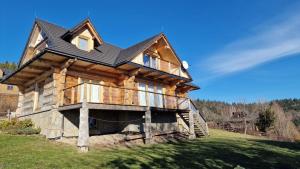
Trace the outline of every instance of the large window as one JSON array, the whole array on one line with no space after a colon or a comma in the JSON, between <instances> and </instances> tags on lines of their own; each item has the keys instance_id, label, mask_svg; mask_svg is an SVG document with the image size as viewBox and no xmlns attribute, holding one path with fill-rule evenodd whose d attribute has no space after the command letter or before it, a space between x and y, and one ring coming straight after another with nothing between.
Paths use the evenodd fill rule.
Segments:
<instances>
[{"instance_id":1,"label":"large window","mask_svg":"<svg viewBox=\"0 0 300 169\"><path fill-rule=\"evenodd\" d=\"M144 66L150 67L156 69L157 69L157 59L154 57L150 56L146 54L143 56L143 62Z\"/></svg>"},{"instance_id":2,"label":"large window","mask_svg":"<svg viewBox=\"0 0 300 169\"><path fill-rule=\"evenodd\" d=\"M150 107L163 107L163 87L159 85L156 86L150 83L148 84L143 83L139 83L139 90L138 94L139 98L139 105L143 106L147 106L147 100L150 102L148 103ZM147 87L147 91L146 89Z\"/></svg>"},{"instance_id":3,"label":"large window","mask_svg":"<svg viewBox=\"0 0 300 169\"><path fill-rule=\"evenodd\" d=\"M79 36L78 43L78 47L79 49L88 51L88 39L80 37Z\"/></svg>"}]
</instances>

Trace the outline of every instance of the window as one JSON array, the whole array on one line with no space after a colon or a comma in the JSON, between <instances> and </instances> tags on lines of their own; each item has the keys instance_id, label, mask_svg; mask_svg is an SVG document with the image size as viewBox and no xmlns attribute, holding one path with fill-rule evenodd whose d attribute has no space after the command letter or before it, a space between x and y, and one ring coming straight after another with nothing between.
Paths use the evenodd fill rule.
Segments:
<instances>
[{"instance_id":1,"label":"window","mask_svg":"<svg viewBox=\"0 0 300 169\"><path fill-rule=\"evenodd\" d=\"M145 54L143 58L144 67L145 66L150 67L156 69L157 69L157 59L154 57L150 56L146 54Z\"/></svg>"},{"instance_id":2,"label":"window","mask_svg":"<svg viewBox=\"0 0 300 169\"><path fill-rule=\"evenodd\" d=\"M88 39L83 38L79 37L78 40L78 47L79 49L88 51Z\"/></svg>"},{"instance_id":3,"label":"window","mask_svg":"<svg viewBox=\"0 0 300 169\"><path fill-rule=\"evenodd\" d=\"M164 103L163 98L164 100L163 91L163 87L160 85L155 85L151 83L148 84L139 82L139 84L138 91L139 105L143 106L147 106L147 104L151 107L161 107L161 109L164 105ZM150 103L147 103L147 99L149 102ZM147 87L147 91L146 89Z\"/></svg>"},{"instance_id":4,"label":"window","mask_svg":"<svg viewBox=\"0 0 300 169\"><path fill-rule=\"evenodd\" d=\"M7 85L7 90L13 90L13 85Z\"/></svg>"},{"instance_id":5,"label":"window","mask_svg":"<svg viewBox=\"0 0 300 169\"><path fill-rule=\"evenodd\" d=\"M150 67L153 68L157 69L157 59L153 57L151 57L150 63L151 63Z\"/></svg>"},{"instance_id":6,"label":"window","mask_svg":"<svg viewBox=\"0 0 300 169\"><path fill-rule=\"evenodd\" d=\"M150 56L148 55L144 55L143 60L144 66L150 67Z\"/></svg>"}]
</instances>

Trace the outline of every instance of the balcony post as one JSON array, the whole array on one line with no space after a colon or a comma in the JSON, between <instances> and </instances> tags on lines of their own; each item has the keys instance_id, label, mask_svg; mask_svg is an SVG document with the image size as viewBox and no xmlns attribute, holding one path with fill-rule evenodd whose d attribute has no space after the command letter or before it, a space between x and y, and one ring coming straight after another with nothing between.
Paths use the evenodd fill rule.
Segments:
<instances>
[{"instance_id":1,"label":"balcony post","mask_svg":"<svg viewBox=\"0 0 300 169\"><path fill-rule=\"evenodd\" d=\"M194 118L193 111L191 109L190 101L188 102L189 112L189 139L193 139L196 138L195 132L194 129Z\"/></svg>"},{"instance_id":2,"label":"balcony post","mask_svg":"<svg viewBox=\"0 0 300 169\"><path fill-rule=\"evenodd\" d=\"M75 102L75 88L73 86L71 89L71 104L74 104Z\"/></svg>"},{"instance_id":3,"label":"balcony post","mask_svg":"<svg viewBox=\"0 0 300 169\"><path fill-rule=\"evenodd\" d=\"M144 125L145 139L145 144L149 144L152 143L152 139L151 124L151 111L149 106L148 106L146 111L145 114L145 121Z\"/></svg>"},{"instance_id":4,"label":"balcony post","mask_svg":"<svg viewBox=\"0 0 300 169\"><path fill-rule=\"evenodd\" d=\"M89 110L87 104L86 91L87 93L87 85L88 84L84 83L84 95L83 99L82 106L80 109L79 120L78 140L77 146L78 146L80 152L87 152L89 148L89 114Z\"/></svg>"}]
</instances>

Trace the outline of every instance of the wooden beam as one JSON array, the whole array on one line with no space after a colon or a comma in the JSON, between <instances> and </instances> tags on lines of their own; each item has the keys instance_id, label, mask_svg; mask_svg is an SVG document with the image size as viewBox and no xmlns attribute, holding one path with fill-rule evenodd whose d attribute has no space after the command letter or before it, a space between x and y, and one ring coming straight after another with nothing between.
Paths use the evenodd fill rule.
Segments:
<instances>
[{"instance_id":1,"label":"wooden beam","mask_svg":"<svg viewBox=\"0 0 300 169\"><path fill-rule=\"evenodd\" d=\"M69 71L70 70L82 72L89 73L87 74L92 74L96 75L97 74L99 76L105 76L107 77L116 78L120 77L120 74L108 73L109 72L97 71L87 71L86 68L77 66L75 67L70 67Z\"/></svg>"},{"instance_id":2,"label":"wooden beam","mask_svg":"<svg viewBox=\"0 0 300 169\"><path fill-rule=\"evenodd\" d=\"M36 75L40 74L38 71L37 73L35 69L26 69L26 68L21 71L22 72L28 74L32 74ZM32 71L33 70L35 71ZM39 71L40 71L40 70L39 69Z\"/></svg>"},{"instance_id":3,"label":"wooden beam","mask_svg":"<svg viewBox=\"0 0 300 169\"><path fill-rule=\"evenodd\" d=\"M135 68L137 69L130 70L128 74L130 75L128 76L135 76L140 72L141 68Z\"/></svg>"},{"instance_id":4,"label":"wooden beam","mask_svg":"<svg viewBox=\"0 0 300 169\"><path fill-rule=\"evenodd\" d=\"M86 69L88 71L93 69L98 66L96 65L98 64L91 64L87 66Z\"/></svg>"},{"instance_id":5,"label":"wooden beam","mask_svg":"<svg viewBox=\"0 0 300 169\"><path fill-rule=\"evenodd\" d=\"M152 78L155 80L159 79L164 76L169 76L165 74L161 74L158 76Z\"/></svg>"},{"instance_id":6,"label":"wooden beam","mask_svg":"<svg viewBox=\"0 0 300 169\"><path fill-rule=\"evenodd\" d=\"M67 60L63 63L62 63L60 67L61 69L65 69L66 67L66 69L70 67L77 59L69 59Z\"/></svg>"},{"instance_id":7,"label":"wooden beam","mask_svg":"<svg viewBox=\"0 0 300 169\"><path fill-rule=\"evenodd\" d=\"M32 72L22 71L24 70L21 71L16 74L17 75L21 74L19 75L27 77L32 77L33 76L34 77L40 73Z\"/></svg>"},{"instance_id":8,"label":"wooden beam","mask_svg":"<svg viewBox=\"0 0 300 169\"><path fill-rule=\"evenodd\" d=\"M35 75L37 74L33 74L23 73L20 72L14 75L14 76L18 77L22 77L20 78L24 77L27 78L25 77L30 78L37 76Z\"/></svg>"},{"instance_id":9,"label":"wooden beam","mask_svg":"<svg viewBox=\"0 0 300 169\"><path fill-rule=\"evenodd\" d=\"M35 69L42 70L45 71L43 70L48 70L50 66L48 67L42 66L28 65L30 66L26 66L30 69Z\"/></svg>"},{"instance_id":10,"label":"wooden beam","mask_svg":"<svg viewBox=\"0 0 300 169\"><path fill-rule=\"evenodd\" d=\"M182 81L179 79L175 79L173 80L169 80L168 82L172 85L176 85Z\"/></svg>"},{"instance_id":11,"label":"wooden beam","mask_svg":"<svg viewBox=\"0 0 300 169\"><path fill-rule=\"evenodd\" d=\"M143 76L146 77L153 73L155 73L155 71L150 71L145 73L144 72Z\"/></svg>"},{"instance_id":12,"label":"wooden beam","mask_svg":"<svg viewBox=\"0 0 300 169\"><path fill-rule=\"evenodd\" d=\"M9 79L14 79L20 81L24 81L25 79L25 81L30 79L31 78L18 77L15 75Z\"/></svg>"},{"instance_id":13,"label":"wooden beam","mask_svg":"<svg viewBox=\"0 0 300 169\"><path fill-rule=\"evenodd\" d=\"M129 77L123 74L122 73L118 79L117 85L119 85L119 86L123 84L121 83L123 83L125 79L126 81Z\"/></svg>"},{"instance_id":14,"label":"wooden beam","mask_svg":"<svg viewBox=\"0 0 300 169\"><path fill-rule=\"evenodd\" d=\"M50 70L48 69L49 70L39 75L35 78L25 83L25 86L28 86L36 82L39 82L43 80L47 77L53 74L54 70L52 67Z\"/></svg>"},{"instance_id":15,"label":"wooden beam","mask_svg":"<svg viewBox=\"0 0 300 169\"><path fill-rule=\"evenodd\" d=\"M41 58L37 60L37 62L45 65L50 65L55 67L59 67L61 64L52 60L48 59Z\"/></svg>"},{"instance_id":16,"label":"wooden beam","mask_svg":"<svg viewBox=\"0 0 300 169\"><path fill-rule=\"evenodd\" d=\"M80 71L76 70L77 71L72 70L68 70L67 74L73 76L77 77L81 77L89 79L97 80L102 81L100 80L106 79L113 82L114 83L118 82L117 81L117 78L113 78L101 75L94 73L92 73L84 71Z\"/></svg>"}]
</instances>

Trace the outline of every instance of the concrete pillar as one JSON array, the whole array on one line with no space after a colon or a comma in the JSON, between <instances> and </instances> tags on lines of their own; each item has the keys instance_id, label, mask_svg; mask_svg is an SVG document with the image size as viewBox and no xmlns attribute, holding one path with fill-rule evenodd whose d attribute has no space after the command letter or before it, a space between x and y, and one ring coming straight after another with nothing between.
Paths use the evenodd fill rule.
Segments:
<instances>
[{"instance_id":1,"label":"concrete pillar","mask_svg":"<svg viewBox=\"0 0 300 169\"><path fill-rule=\"evenodd\" d=\"M49 114L49 120L48 124L42 124L48 126L47 129L48 130L46 136L47 138L52 139L56 139L61 137L62 133L62 129L61 127L63 114L56 109L58 108L53 108ZM47 123L46 121L43 123ZM40 132L43 133L43 132L44 131ZM41 128L43 128L42 126Z\"/></svg>"},{"instance_id":2,"label":"concrete pillar","mask_svg":"<svg viewBox=\"0 0 300 169\"><path fill-rule=\"evenodd\" d=\"M79 122L78 140L78 145L77 143L80 152L86 152L88 151L89 141L89 111L88 107L87 107L85 102L83 102L82 107L81 109L80 107Z\"/></svg>"},{"instance_id":3,"label":"concrete pillar","mask_svg":"<svg viewBox=\"0 0 300 169\"><path fill-rule=\"evenodd\" d=\"M189 139L193 139L196 138L195 132L194 129L194 118L193 111L190 110L189 113Z\"/></svg>"},{"instance_id":4,"label":"concrete pillar","mask_svg":"<svg viewBox=\"0 0 300 169\"><path fill-rule=\"evenodd\" d=\"M149 107L148 107L146 112L145 113L145 121L144 125L145 139L145 144L150 144L152 141L151 125L151 111Z\"/></svg>"}]
</instances>

